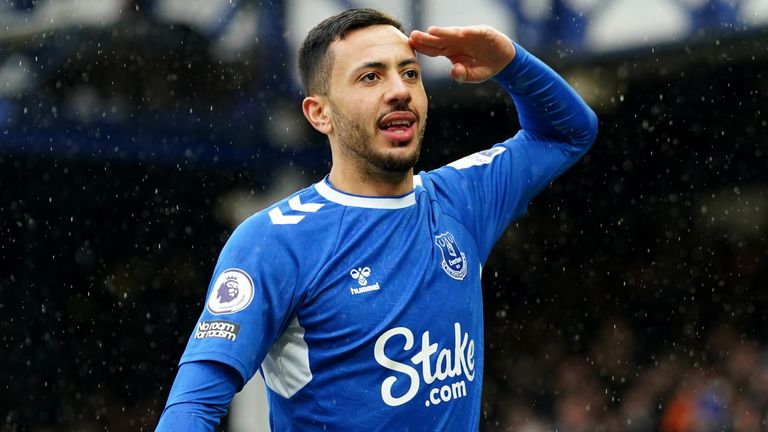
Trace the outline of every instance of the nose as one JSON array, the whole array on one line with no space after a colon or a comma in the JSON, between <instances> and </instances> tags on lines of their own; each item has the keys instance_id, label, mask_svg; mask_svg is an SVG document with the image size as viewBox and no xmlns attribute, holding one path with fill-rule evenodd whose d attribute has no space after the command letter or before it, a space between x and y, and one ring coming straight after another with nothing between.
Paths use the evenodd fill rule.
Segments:
<instances>
[{"instance_id":1,"label":"nose","mask_svg":"<svg viewBox=\"0 0 768 432\"><path fill-rule=\"evenodd\" d=\"M408 85L399 74L394 74L396 75L389 80L385 95L385 101L390 105L395 105L410 102L412 98L410 89Z\"/></svg>"}]
</instances>

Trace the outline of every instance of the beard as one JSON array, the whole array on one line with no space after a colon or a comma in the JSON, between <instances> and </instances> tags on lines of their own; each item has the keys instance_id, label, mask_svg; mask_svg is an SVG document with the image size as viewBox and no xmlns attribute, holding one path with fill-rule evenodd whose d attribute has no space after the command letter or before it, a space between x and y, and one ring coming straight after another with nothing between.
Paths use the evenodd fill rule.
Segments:
<instances>
[{"instance_id":1,"label":"beard","mask_svg":"<svg viewBox=\"0 0 768 432\"><path fill-rule=\"evenodd\" d=\"M338 135L338 141L340 149L355 160L367 175L383 179L399 180L408 173L417 164L420 154L421 144L426 124L426 118L420 122L420 128L415 135L415 147L412 152L400 155L385 151L377 151L372 145L374 135L369 132L361 122L356 122L346 116L338 106L331 101L330 106L334 114L333 127ZM413 111L407 106L393 106L393 111ZM402 143L403 147L411 143Z\"/></svg>"}]
</instances>

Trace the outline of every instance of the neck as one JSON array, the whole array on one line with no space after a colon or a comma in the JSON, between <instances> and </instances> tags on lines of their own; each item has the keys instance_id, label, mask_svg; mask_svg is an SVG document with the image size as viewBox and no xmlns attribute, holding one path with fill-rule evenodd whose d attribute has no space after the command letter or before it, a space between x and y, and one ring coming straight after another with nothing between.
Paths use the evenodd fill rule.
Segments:
<instances>
[{"instance_id":1,"label":"neck","mask_svg":"<svg viewBox=\"0 0 768 432\"><path fill-rule=\"evenodd\" d=\"M394 173L389 172L385 173L364 173L359 171L351 172L346 172L338 166L334 165L331 170L329 177L330 182L336 189L346 193L365 196L394 196L407 194L413 190L413 168L403 173L398 172Z\"/></svg>"}]
</instances>

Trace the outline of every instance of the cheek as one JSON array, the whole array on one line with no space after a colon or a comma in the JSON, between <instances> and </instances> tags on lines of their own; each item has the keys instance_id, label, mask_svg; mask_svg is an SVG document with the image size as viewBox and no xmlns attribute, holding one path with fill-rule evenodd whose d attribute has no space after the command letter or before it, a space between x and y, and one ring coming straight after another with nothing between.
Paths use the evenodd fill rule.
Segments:
<instances>
[{"instance_id":1,"label":"cheek","mask_svg":"<svg viewBox=\"0 0 768 432\"><path fill-rule=\"evenodd\" d=\"M348 113L349 115L349 119L355 122L366 126L375 122L377 112L373 109L361 97L356 99L351 99L350 101Z\"/></svg>"},{"instance_id":2,"label":"cheek","mask_svg":"<svg viewBox=\"0 0 768 432\"><path fill-rule=\"evenodd\" d=\"M414 103L421 112L425 114L428 108L428 99L425 91L422 84L419 90L415 91L413 97Z\"/></svg>"}]
</instances>

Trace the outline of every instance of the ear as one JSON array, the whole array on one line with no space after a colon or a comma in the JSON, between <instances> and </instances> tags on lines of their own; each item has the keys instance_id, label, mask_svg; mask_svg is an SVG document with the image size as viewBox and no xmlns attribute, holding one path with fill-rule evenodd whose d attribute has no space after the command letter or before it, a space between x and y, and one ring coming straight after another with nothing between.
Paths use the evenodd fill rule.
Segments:
<instances>
[{"instance_id":1,"label":"ear","mask_svg":"<svg viewBox=\"0 0 768 432\"><path fill-rule=\"evenodd\" d=\"M333 129L330 119L326 112L325 99L321 96L307 96L302 103L302 107L304 115L309 122L315 129L324 134L329 135Z\"/></svg>"}]
</instances>

